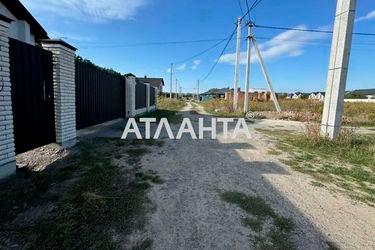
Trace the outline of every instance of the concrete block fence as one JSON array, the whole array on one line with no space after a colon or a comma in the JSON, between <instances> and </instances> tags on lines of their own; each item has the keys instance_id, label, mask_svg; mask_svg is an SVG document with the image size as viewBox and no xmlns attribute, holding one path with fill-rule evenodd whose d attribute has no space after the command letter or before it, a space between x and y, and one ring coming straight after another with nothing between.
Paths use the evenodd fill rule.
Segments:
<instances>
[{"instance_id":1,"label":"concrete block fence","mask_svg":"<svg viewBox=\"0 0 375 250\"><path fill-rule=\"evenodd\" d=\"M52 52L53 64L54 105L55 117L55 126L56 142L64 147L70 147L75 145L77 140L76 121L76 100L75 61L75 48L62 40L41 40L41 45L44 49ZM0 15L0 180L5 178L15 173L16 171L15 146L13 120L10 71L9 48L9 42L8 31L11 20L5 17ZM146 103L146 107L141 109L136 109L136 80L134 76L124 77L125 91L126 112L122 118L138 116L156 110L156 105L150 105L150 89L153 87L146 83ZM157 91L155 88L155 100L157 100Z\"/></svg>"}]
</instances>

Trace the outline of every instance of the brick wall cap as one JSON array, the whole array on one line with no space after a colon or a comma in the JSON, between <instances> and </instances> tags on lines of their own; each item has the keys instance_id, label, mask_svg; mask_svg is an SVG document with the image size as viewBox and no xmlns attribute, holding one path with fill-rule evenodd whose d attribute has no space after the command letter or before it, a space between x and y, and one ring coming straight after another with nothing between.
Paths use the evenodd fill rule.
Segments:
<instances>
[{"instance_id":1,"label":"brick wall cap","mask_svg":"<svg viewBox=\"0 0 375 250\"><path fill-rule=\"evenodd\" d=\"M66 47L72 50L76 51L78 49L68 43L60 39L43 39L39 41L43 44L58 44Z\"/></svg>"}]
</instances>

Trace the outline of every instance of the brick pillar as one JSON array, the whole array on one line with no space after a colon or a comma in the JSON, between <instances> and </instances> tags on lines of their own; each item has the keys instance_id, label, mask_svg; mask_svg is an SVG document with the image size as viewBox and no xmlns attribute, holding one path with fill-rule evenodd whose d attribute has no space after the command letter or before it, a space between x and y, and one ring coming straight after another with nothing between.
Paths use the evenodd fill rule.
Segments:
<instances>
[{"instance_id":1,"label":"brick pillar","mask_svg":"<svg viewBox=\"0 0 375 250\"><path fill-rule=\"evenodd\" d=\"M11 20L1 15L0 16L0 91L0 160L0 179L5 178L16 172L15 150L14 139L14 133L11 94L10 69L9 52L9 42L8 31Z\"/></svg>"},{"instance_id":2,"label":"brick pillar","mask_svg":"<svg viewBox=\"0 0 375 250\"><path fill-rule=\"evenodd\" d=\"M43 48L53 53L53 71L54 91L55 113L56 142L64 147L70 147L76 145L76 121L75 84L75 48L62 40L43 40L42 43Z\"/></svg>"},{"instance_id":3,"label":"brick pillar","mask_svg":"<svg viewBox=\"0 0 375 250\"><path fill-rule=\"evenodd\" d=\"M130 76L126 76L126 117L134 117L135 115L135 96L136 80L134 76L128 75Z\"/></svg>"}]
</instances>

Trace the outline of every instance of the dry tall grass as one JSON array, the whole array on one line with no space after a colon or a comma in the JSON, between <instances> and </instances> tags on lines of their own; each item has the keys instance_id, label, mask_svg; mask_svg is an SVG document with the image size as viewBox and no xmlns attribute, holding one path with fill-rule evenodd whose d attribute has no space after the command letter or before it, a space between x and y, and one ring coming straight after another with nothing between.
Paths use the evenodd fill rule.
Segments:
<instances>
[{"instance_id":1,"label":"dry tall grass","mask_svg":"<svg viewBox=\"0 0 375 250\"><path fill-rule=\"evenodd\" d=\"M320 122L323 109L323 102L302 99L296 100L284 100L280 100L280 105L283 111L280 113L275 112L275 107L272 101L265 102L255 101L250 102L250 110L254 112L257 118L277 119L310 122ZM375 126L375 103L344 103L344 111L343 124L351 126ZM219 99L214 99L203 103L203 105L207 112L222 116L241 117L243 116L243 100L239 100L238 110L233 113L232 103L231 101Z\"/></svg>"}]
</instances>

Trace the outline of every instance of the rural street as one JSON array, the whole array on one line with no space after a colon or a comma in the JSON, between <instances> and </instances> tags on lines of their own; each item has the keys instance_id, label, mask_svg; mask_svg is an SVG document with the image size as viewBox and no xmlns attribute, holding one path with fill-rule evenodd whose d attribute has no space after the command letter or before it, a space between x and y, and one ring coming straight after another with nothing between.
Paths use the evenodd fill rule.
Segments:
<instances>
[{"instance_id":1,"label":"rural street","mask_svg":"<svg viewBox=\"0 0 375 250\"><path fill-rule=\"evenodd\" d=\"M246 215L240 208L221 200L220 192L235 191L250 195L260 196L281 216L292 219L295 224L292 239L299 249L323 249L328 248L327 242L334 242L340 247L346 249L375 249L375 214L372 208L361 203L357 203L342 195L311 184L312 178L304 174L294 172L267 153L272 145L268 138L254 130L256 127L269 128L275 126L286 129L302 129L300 123L277 121L261 121L249 125L253 139L238 138L234 140L224 139L219 136L217 140L192 140L186 136L179 140L164 140L166 145L145 156L142 160L143 167L157 172L165 182L161 185L154 186L148 196L156 206L156 210L151 214L146 234L153 242L153 249L254 249L251 230L241 225L241 221ZM197 127L199 117L207 117L199 106L188 105L180 113L185 117L189 117Z\"/></svg>"}]
</instances>

